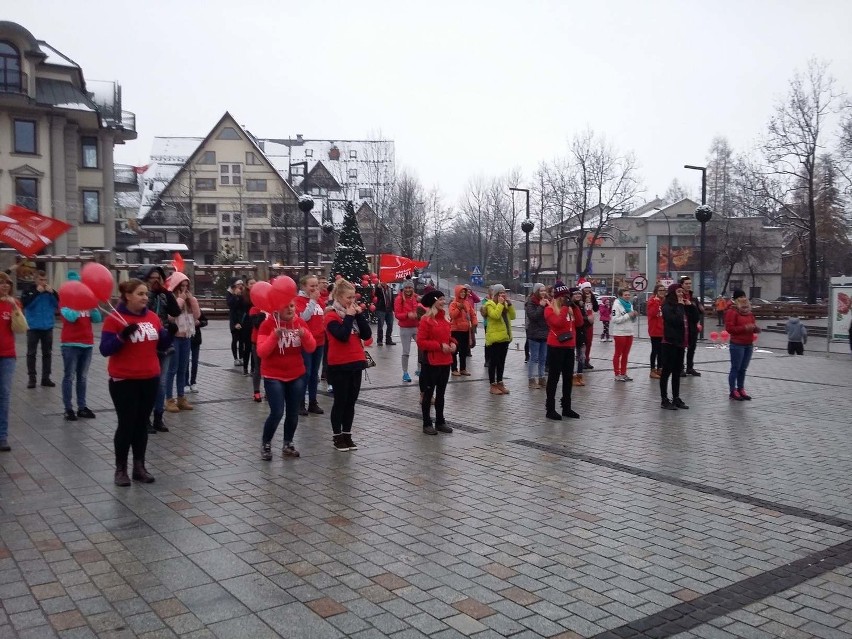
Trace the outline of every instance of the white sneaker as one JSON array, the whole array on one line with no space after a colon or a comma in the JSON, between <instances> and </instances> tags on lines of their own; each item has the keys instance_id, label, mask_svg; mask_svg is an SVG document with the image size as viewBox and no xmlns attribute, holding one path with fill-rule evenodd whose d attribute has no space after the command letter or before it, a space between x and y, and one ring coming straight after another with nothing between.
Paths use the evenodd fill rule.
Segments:
<instances>
[{"instance_id":1,"label":"white sneaker","mask_svg":"<svg viewBox=\"0 0 852 639\"><path fill-rule=\"evenodd\" d=\"M633 378L625 374L626 375L622 375L622 381L626 382L633 381Z\"/></svg>"},{"instance_id":2,"label":"white sneaker","mask_svg":"<svg viewBox=\"0 0 852 639\"><path fill-rule=\"evenodd\" d=\"M622 382L626 382L625 376L619 375L615 375L614 380L617 381Z\"/></svg>"},{"instance_id":3,"label":"white sneaker","mask_svg":"<svg viewBox=\"0 0 852 639\"><path fill-rule=\"evenodd\" d=\"M198 391L198 385L196 384L192 384L189 388L191 393L197 393Z\"/></svg>"},{"instance_id":4,"label":"white sneaker","mask_svg":"<svg viewBox=\"0 0 852 639\"><path fill-rule=\"evenodd\" d=\"M234 366L242 366L242 361L238 359L235 359L234 362Z\"/></svg>"}]
</instances>

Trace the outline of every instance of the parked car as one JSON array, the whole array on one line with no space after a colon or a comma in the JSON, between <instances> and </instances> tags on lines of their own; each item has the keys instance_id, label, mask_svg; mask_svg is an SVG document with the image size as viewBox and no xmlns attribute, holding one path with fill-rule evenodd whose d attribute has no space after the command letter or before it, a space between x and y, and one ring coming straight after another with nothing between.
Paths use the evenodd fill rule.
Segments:
<instances>
[{"instance_id":1,"label":"parked car","mask_svg":"<svg viewBox=\"0 0 852 639\"><path fill-rule=\"evenodd\" d=\"M787 296L780 296L774 301L777 303L800 304L804 303L801 297Z\"/></svg>"},{"instance_id":2,"label":"parked car","mask_svg":"<svg viewBox=\"0 0 852 639\"><path fill-rule=\"evenodd\" d=\"M768 306L774 303L770 301L759 297L755 297L750 299L751 306Z\"/></svg>"}]
</instances>

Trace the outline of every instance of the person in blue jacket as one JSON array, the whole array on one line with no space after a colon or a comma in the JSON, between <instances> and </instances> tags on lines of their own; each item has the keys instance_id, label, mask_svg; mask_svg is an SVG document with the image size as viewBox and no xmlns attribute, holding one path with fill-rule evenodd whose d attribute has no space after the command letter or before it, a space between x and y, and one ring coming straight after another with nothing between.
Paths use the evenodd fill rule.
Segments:
<instances>
[{"instance_id":1,"label":"person in blue jacket","mask_svg":"<svg viewBox=\"0 0 852 639\"><path fill-rule=\"evenodd\" d=\"M27 352L26 356L29 380L27 388L31 389L36 387L37 372L36 367L36 352L40 342L42 350L42 368L41 385L47 387L55 387L55 383L50 379L53 336L56 312L59 304L58 295L49 285L46 274L42 269L36 272L35 286L23 293L21 302L24 308L24 312L29 328L27 332Z\"/></svg>"}]
</instances>

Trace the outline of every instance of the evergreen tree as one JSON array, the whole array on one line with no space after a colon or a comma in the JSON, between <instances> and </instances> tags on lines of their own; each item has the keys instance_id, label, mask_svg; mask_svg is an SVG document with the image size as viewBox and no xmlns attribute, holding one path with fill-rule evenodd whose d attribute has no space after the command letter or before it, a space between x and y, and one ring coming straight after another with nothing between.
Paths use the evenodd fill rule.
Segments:
<instances>
[{"instance_id":1,"label":"evergreen tree","mask_svg":"<svg viewBox=\"0 0 852 639\"><path fill-rule=\"evenodd\" d=\"M332 278L339 273L347 280L357 285L360 281L362 275L369 272L366 257L366 252L357 220L353 203L349 201L346 205L342 228L338 236L338 242L335 252L332 273Z\"/></svg>"}]
</instances>

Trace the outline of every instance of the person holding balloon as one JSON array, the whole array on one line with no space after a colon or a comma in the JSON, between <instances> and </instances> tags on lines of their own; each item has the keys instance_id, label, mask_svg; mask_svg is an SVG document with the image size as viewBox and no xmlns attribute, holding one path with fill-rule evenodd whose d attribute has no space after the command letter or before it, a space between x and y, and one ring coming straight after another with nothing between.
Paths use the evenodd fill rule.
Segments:
<instances>
[{"instance_id":1,"label":"person holding balloon","mask_svg":"<svg viewBox=\"0 0 852 639\"><path fill-rule=\"evenodd\" d=\"M324 318L325 308L321 305L319 281L315 275L305 275L300 278L300 290L295 299L296 311L301 319L306 323L316 343L316 348L311 352L304 351L306 374L306 390L309 405L305 406L304 397L300 407L300 415L305 416L309 414L324 414L323 409L318 404L317 395L320 371L322 367L323 355L325 348L325 329Z\"/></svg>"},{"instance_id":2,"label":"person holding balloon","mask_svg":"<svg viewBox=\"0 0 852 639\"><path fill-rule=\"evenodd\" d=\"M363 343L372 339L372 331L366 314L357 303L355 286L343 278L336 281L331 297L333 303L325 310L325 326L328 333L328 383L334 387L334 400L330 415L333 434L333 446L340 451L357 450L358 447L351 437L356 404L360 390L363 372L366 368L367 364Z\"/></svg>"},{"instance_id":3,"label":"person holding balloon","mask_svg":"<svg viewBox=\"0 0 852 639\"><path fill-rule=\"evenodd\" d=\"M167 280L167 288L175 296L179 309L179 314L168 318L169 323L175 325L173 344L174 350L166 380L166 411L171 412L176 412L195 409L185 397L185 384L190 360L191 340L196 330L196 323L199 319L201 314L199 304L189 288L189 279L184 273L175 271ZM177 398L172 394L176 391Z\"/></svg>"},{"instance_id":4,"label":"person holding balloon","mask_svg":"<svg viewBox=\"0 0 852 639\"><path fill-rule=\"evenodd\" d=\"M747 369L752 357L754 342L761 330L757 325L749 300L743 290L738 289L733 292L731 305L725 315L725 329L730 336L730 344L729 348L731 363L729 378L730 399L736 401L749 401L753 398L748 395L744 387L744 382Z\"/></svg>"},{"instance_id":5,"label":"person holding balloon","mask_svg":"<svg viewBox=\"0 0 852 639\"><path fill-rule=\"evenodd\" d=\"M116 310L106 317L101 335L100 353L108 359L109 390L116 412L118 421L114 439L114 448L116 465L114 481L117 486L131 486L131 480L127 472L129 452L133 451L132 480L150 484L156 479L146 470L145 463L148 436L147 425L160 385L160 352L167 350L172 338L169 330L162 325L157 314L148 308L148 287L140 279L130 279L119 286L120 302Z\"/></svg>"},{"instance_id":6,"label":"person holding balloon","mask_svg":"<svg viewBox=\"0 0 852 639\"><path fill-rule=\"evenodd\" d=\"M314 352L317 345L308 324L297 315L295 301L296 283L289 276L278 276L268 291L268 307L272 312L263 322L258 331L257 348L266 395L269 403L270 413L264 424L261 447L261 458L266 461L272 460L271 443L283 416L284 419L282 457L299 457L300 453L293 447L293 439L298 425L299 409L305 393L305 354Z\"/></svg>"},{"instance_id":7,"label":"person holding balloon","mask_svg":"<svg viewBox=\"0 0 852 639\"><path fill-rule=\"evenodd\" d=\"M62 384L62 397L65 411L64 418L68 421L75 421L79 418L92 419L96 417L94 413L87 405L87 374L91 362L94 340L92 325L102 321L101 312L95 307L77 310L67 306L61 306L62 326L60 337L61 351L64 369ZM68 270L68 281L81 282L79 272ZM78 410L74 412L72 400L72 385L76 385L76 394ZM110 286L113 280L110 275Z\"/></svg>"}]
</instances>

